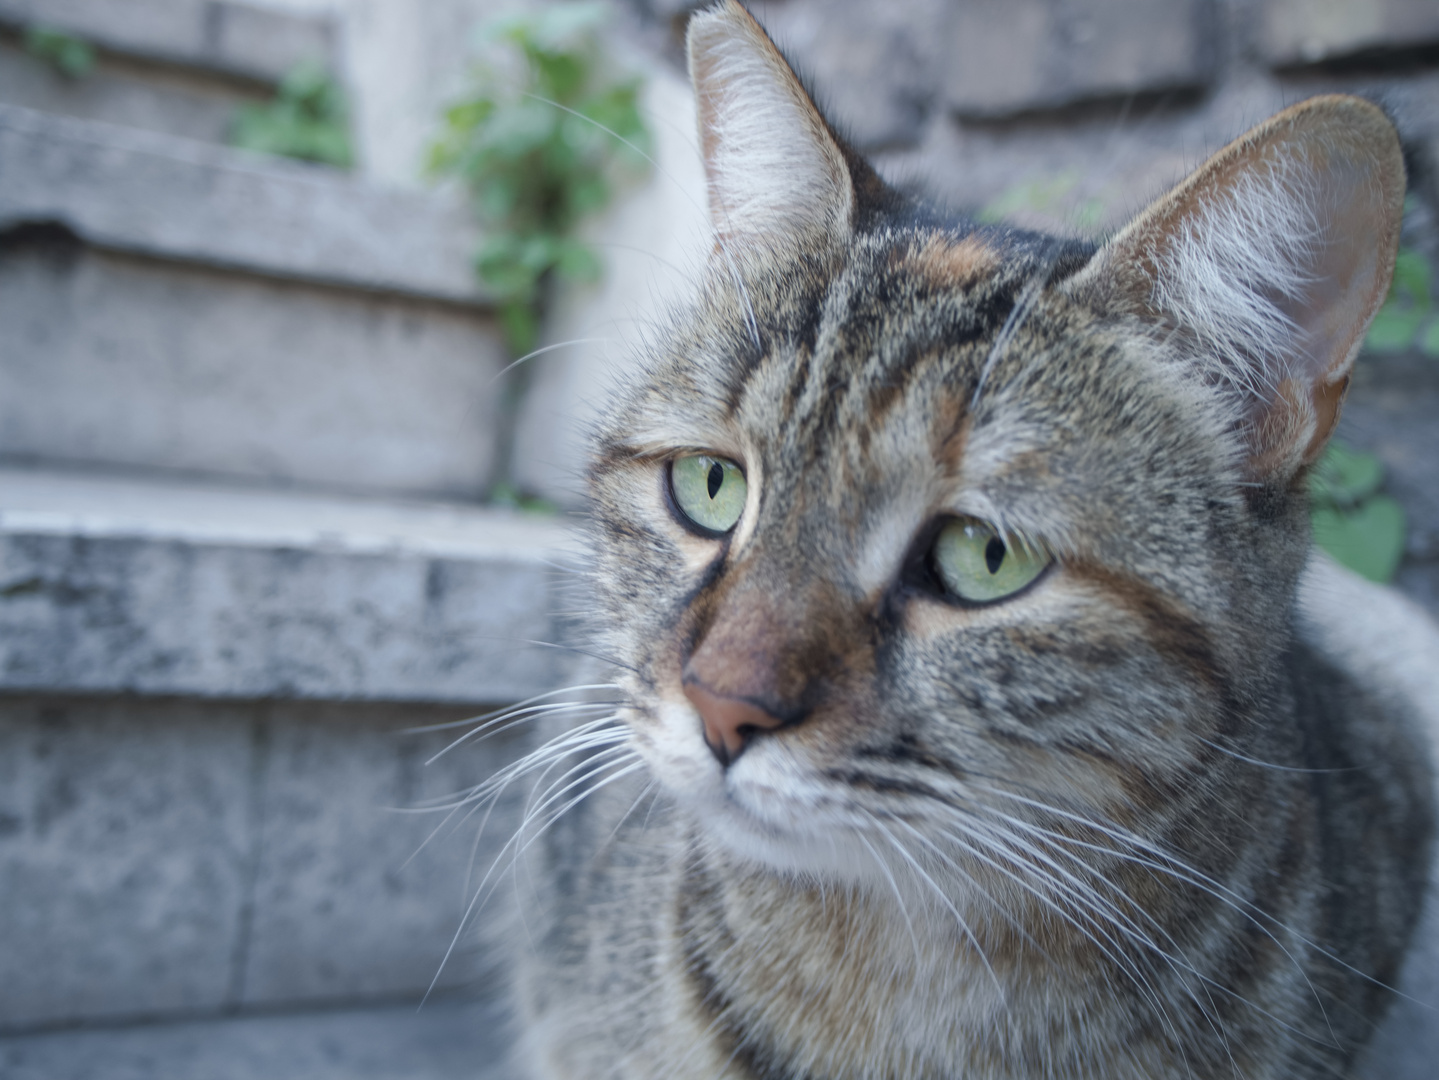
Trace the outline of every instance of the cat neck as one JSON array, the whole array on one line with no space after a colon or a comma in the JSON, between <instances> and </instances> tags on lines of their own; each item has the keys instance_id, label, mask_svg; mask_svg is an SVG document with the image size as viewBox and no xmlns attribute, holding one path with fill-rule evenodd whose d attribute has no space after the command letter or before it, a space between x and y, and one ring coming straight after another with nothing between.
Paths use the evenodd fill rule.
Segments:
<instances>
[{"instance_id":1,"label":"cat neck","mask_svg":"<svg viewBox=\"0 0 1439 1080\"><path fill-rule=\"evenodd\" d=\"M1092 1061L1099 1032L1111 1037L1109 1077L1152 1077L1176 1068L1174 1031L1186 1028L1189 1047L1208 1039L1204 1010L1151 1005L1192 997L1194 980L1211 981L1191 967L1174 935L1204 907L1214 925L1243 918L1203 888L1157 887L1154 875L1124 864L1106 867L1110 874L1131 879L1109 898L1139 887L1145 909L1112 907L1113 921L1085 917L1059 903L998 882L943 883L944 896L914 875L889 867L878 882L832 886L789 877L744 862L692 838L676 892L677 963L697 1000L704 1024L729 1032L738 1060L751 1053L755 1075L934 1075L1031 1076L1055 1061ZM1165 941L1170 960L1139 944L1141 938Z\"/></svg>"}]
</instances>

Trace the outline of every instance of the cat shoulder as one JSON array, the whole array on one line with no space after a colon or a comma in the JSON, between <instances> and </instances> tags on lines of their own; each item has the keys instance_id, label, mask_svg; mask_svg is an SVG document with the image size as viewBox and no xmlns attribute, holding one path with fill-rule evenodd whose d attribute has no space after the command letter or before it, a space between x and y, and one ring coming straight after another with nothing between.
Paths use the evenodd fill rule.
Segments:
<instances>
[{"instance_id":1,"label":"cat shoulder","mask_svg":"<svg viewBox=\"0 0 1439 1080\"><path fill-rule=\"evenodd\" d=\"M1299 637L1366 690L1403 706L1421 728L1433 760L1439 760L1439 626L1421 607L1392 588L1370 582L1340 566L1316 548L1300 582L1297 625Z\"/></svg>"}]
</instances>

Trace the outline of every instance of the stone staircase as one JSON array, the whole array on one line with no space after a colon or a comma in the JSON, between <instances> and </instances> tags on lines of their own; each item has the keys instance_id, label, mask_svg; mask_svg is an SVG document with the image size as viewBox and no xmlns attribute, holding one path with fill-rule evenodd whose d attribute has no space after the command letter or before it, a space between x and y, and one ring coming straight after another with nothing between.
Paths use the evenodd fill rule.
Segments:
<instances>
[{"instance_id":1,"label":"stone staircase","mask_svg":"<svg viewBox=\"0 0 1439 1080\"><path fill-rule=\"evenodd\" d=\"M392 812L477 782L515 754L522 740L502 738L424 765L450 736L407 729L451 721L573 681L552 615L569 538L563 523L481 506L496 464L503 346L469 266L477 238L462 204L440 194L386 187L331 169L253 155L223 145L234 107L264 98L300 59L338 65L336 23L222 0L0 0L0 763L0 1075L7 1077L497 1077L503 1042L498 1014L483 1007L484 925L444 967L437 1001L415 1011L463 920L473 830L412 858L438 819ZM41 20L97 47L94 71L74 81L23 50L23 29ZM503 825L481 842L476 859L494 855Z\"/></svg>"}]
</instances>

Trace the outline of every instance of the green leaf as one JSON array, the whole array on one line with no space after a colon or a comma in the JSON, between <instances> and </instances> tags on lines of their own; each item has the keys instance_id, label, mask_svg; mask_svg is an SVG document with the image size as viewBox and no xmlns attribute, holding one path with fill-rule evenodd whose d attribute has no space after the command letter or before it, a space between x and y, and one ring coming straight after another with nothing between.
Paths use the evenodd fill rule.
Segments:
<instances>
[{"instance_id":1,"label":"green leaf","mask_svg":"<svg viewBox=\"0 0 1439 1080\"><path fill-rule=\"evenodd\" d=\"M572 54L535 51L531 56L539 78L538 90L541 95L564 103L573 98L585 81L589 73L589 67L584 57Z\"/></svg>"},{"instance_id":2,"label":"green leaf","mask_svg":"<svg viewBox=\"0 0 1439 1080\"><path fill-rule=\"evenodd\" d=\"M1365 348L1380 353L1405 351L1414 345L1432 307L1433 269L1422 252L1402 247L1397 254L1391 286L1383 305L1375 317L1365 341Z\"/></svg>"},{"instance_id":3,"label":"green leaf","mask_svg":"<svg viewBox=\"0 0 1439 1080\"><path fill-rule=\"evenodd\" d=\"M1424 312L1403 309L1386 303L1376 314L1365 340L1365 349L1381 353L1401 352L1407 350L1414 341L1424 317Z\"/></svg>"},{"instance_id":4,"label":"green leaf","mask_svg":"<svg viewBox=\"0 0 1439 1080\"><path fill-rule=\"evenodd\" d=\"M1340 563L1370 580L1383 583L1392 580L1403 554L1406 525L1404 511L1398 502L1388 496L1378 495L1353 510L1345 511L1330 507L1316 507L1312 513L1314 541Z\"/></svg>"},{"instance_id":5,"label":"green leaf","mask_svg":"<svg viewBox=\"0 0 1439 1080\"><path fill-rule=\"evenodd\" d=\"M1427 258L1420 251L1401 247L1397 254L1391 292L1410 299L1415 304L1427 311L1432 292L1433 270Z\"/></svg>"},{"instance_id":6,"label":"green leaf","mask_svg":"<svg viewBox=\"0 0 1439 1080\"><path fill-rule=\"evenodd\" d=\"M476 267L481 280L495 292L508 301L528 300L535 290L539 272L524 263L522 256L527 240L510 235L501 235L487 240L476 260Z\"/></svg>"},{"instance_id":7,"label":"green leaf","mask_svg":"<svg viewBox=\"0 0 1439 1080\"><path fill-rule=\"evenodd\" d=\"M86 76L93 70L95 62L95 52L92 46L82 39L57 29L40 25L28 27L24 36L24 48L32 55L51 64L58 72L68 78L77 80Z\"/></svg>"},{"instance_id":8,"label":"green leaf","mask_svg":"<svg viewBox=\"0 0 1439 1080\"><path fill-rule=\"evenodd\" d=\"M1077 170L1065 169L1052 176L1046 176L1019 183L1006 189L982 208L976 216L981 223L998 223L1021 211L1048 213L1058 210L1079 184L1081 177Z\"/></svg>"},{"instance_id":9,"label":"green leaf","mask_svg":"<svg viewBox=\"0 0 1439 1080\"><path fill-rule=\"evenodd\" d=\"M482 26L477 39L489 50L473 70L473 83L464 96L444 111L441 134L427 154L432 173L460 178L489 234L475 260L476 272L499 301L497 314L512 350L526 352L537 338L545 282L551 277L592 282L600 273L599 259L574 236L577 226L610 203L616 181L639 174L643 156L626 147L622 139L647 148L650 138L638 108L641 80L614 74L597 33L608 14L605 4L571 2L489 21Z\"/></svg>"},{"instance_id":10,"label":"green leaf","mask_svg":"<svg viewBox=\"0 0 1439 1080\"><path fill-rule=\"evenodd\" d=\"M502 158L518 160L542 146L551 136L556 124L554 110L540 101L526 100L493 112L488 121L478 132L480 145Z\"/></svg>"},{"instance_id":11,"label":"green leaf","mask_svg":"<svg viewBox=\"0 0 1439 1080\"><path fill-rule=\"evenodd\" d=\"M444 111L444 120L446 125L458 133L462 134L485 123L494 112L496 104L492 98L483 97L459 103Z\"/></svg>"},{"instance_id":12,"label":"green leaf","mask_svg":"<svg viewBox=\"0 0 1439 1080\"><path fill-rule=\"evenodd\" d=\"M257 152L308 160L343 168L349 167L353 160L343 95L326 70L315 62L304 62L292 69L282 80L272 101L263 105L247 104L237 109L232 125L230 141L232 145Z\"/></svg>"},{"instance_id":13,"label":"green leaf","mask_svg":"<svg viewBox=\"0 0 1439 1080\"><path fill-rule=\"evenodd\" d=\"M1311 496L1317 506L1335 507L1343 509L1352 508L1378 491L1383 479L1383 464L1377 456L1354 450L1337 440L1330 443L1320 461L1311 473L1309 480Z\"/></svg>"},{"instance_id":14,"label":"green leaf","mask_svg":"<svg viewBox=\"0 0 1439 1080\"><path fill-rule=\"evenodd\" d=\"M579 217L586 216L601 209L608 203L610 196L610 187L602 175L595 174L588 176L577 176L573 182L568 193L569 207L572 213Z\"/></svg>"},{"instance_id":15,"label":"green leaf","mask_svg":"<svg viewBox=\"0 0 1439 1080\"><path fill-rule=\"evenodd\" d=\"M508 481L500 481L491 488L488 499L492 505L519 510L529 514L548 516L553 516L559 514L559 508L555 503L543 498L525 494Z\"/></svg>"},{"instance_id":16,"label":"green leaf","mask_svg":"<svg viewBox=\"0 0 1439 1080\"><path fill-rule=\"evenodd\" d=\"M530 303L512 302L500 305L498 317L508 345L514 355L520 356L532 351L538 338L538 316Z\"/></svg>"},{"instance_id":17,"label":"green leaf","mask_svg":"<svg viewBox=\"0 0 1439 1080\"><path fill-rule=\"evenodd\" d=\"M501 173L497 172L485 177L476 184L476 202L481 215L487 219L502 220L513 212L521 199L520 178L509 173Z\"/></svg>"},{"instance_id":18,"label":"green leaf","mask_svg":"<svg viewBox=\"0 0 1439 1080\"><path fill-rule=\"evenodd\" d=\"M560 274L567 279L581 283L591 283L600 279L602 267L596 255L587 245L571 240L563 243L560 249L556 265Z\"/></svg>"}]
</instances>

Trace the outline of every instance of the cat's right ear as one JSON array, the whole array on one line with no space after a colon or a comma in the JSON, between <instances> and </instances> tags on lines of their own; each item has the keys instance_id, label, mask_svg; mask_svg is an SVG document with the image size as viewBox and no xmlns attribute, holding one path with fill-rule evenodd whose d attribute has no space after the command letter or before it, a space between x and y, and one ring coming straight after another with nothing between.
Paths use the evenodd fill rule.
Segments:
<instances>
[{"instance_id":1,"label":"cat's right ear","mask_svg":"<svg viewBox=\"0 0 1439 1080\"><path fill-rule=\"evenodd\" d=\"M761 241L796 234L846 235L849 231L856 194L846 161L829 128L789 66L754 18L735 0L726 0L690 19L687 38L689 67L697 98L698 130L708 181L711 220L716 232L727 242Z\"/></svg>"}]
</instances>

